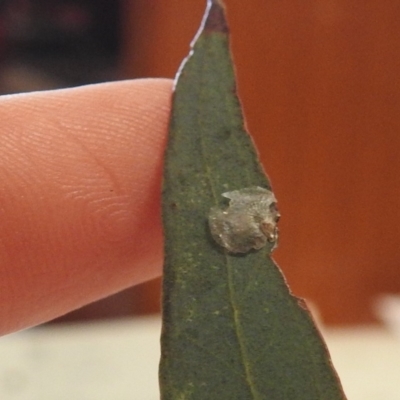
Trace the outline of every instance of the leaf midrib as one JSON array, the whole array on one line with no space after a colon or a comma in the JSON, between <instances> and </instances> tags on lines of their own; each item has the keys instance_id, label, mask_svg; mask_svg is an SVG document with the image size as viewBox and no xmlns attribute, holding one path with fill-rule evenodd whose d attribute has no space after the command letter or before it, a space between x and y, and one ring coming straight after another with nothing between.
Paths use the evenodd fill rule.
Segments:
<instances>
[{"instance_id":1,"label":"leaf midrib","mask_svg":"<svg viewBox=\"0 0 400 400\"><path fill-rule=\"evenodd\" d=\"M232 270L233 268L226 250L224 250L225 262L227 270L228 282L229 301L231 306L234 324L234 330L240 350L240 358L242 362L246 381L249 387L253 400L262 400L255 386L251 372L247 353L243 339L243 333L240 322L240 313L235 300L235 293L232 274ZM218 205L218 199L212 178L211 172L206 160L205 154L207 153L203 135L200 133L200 148L201 156L206 174L205 174L209 184L215 205ZM199 115L197 112L197 117L198 119L197 124L199 127ZM235 138L237 148L239 146ZM200 94L201 96L202 89L200 89Z\"/></svg>"}]
</instances>

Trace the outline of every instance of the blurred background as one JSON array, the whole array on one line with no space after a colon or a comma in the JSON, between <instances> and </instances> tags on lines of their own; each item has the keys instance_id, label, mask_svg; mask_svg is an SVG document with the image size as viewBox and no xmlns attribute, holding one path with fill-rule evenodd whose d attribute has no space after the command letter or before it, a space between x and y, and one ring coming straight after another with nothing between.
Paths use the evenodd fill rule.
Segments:
<instances>
[{"instance_id":1,"label":"blurred background","mask_svg":"<svg viewBox=\"0 0 400 400\"><path fill-rule=\"evenodd\" d=\"M400 29L400 5L397 1L361 2L354 0L246 0L226 0L232 36L232 50L237 70L238 86L249 128L277 196L282 216L280 224L281 238L275 256L295 294L310 300L316 305L325 324L361 324L375 321L373 303L379 294L400 292L400 77ZM3 0L0 4L0 92L7 93L58 88L118 79L146 77L173 77L199 25L205 4L204 0ZM160 281L155 281L129 290L81 309L59 319L64 321L112 318L130 315L158 313L160 302Z\"/></svg>"}]
</instances>

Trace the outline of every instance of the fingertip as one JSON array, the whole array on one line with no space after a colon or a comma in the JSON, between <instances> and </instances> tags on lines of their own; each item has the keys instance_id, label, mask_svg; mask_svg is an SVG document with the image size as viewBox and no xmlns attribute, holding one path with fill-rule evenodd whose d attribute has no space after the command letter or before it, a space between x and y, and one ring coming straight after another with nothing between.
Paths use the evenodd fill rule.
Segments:
<instances>
[{"instance_id":1,"label":"fingertip","mask_svg":"<svg viewBox=\"0 0 400 400\"><path fill-rule=\"evenodd\" d=\"M0 101L0 117L3 121L0 136L0 212L2 216L2 229L0 233L0 301L3 306L0 310L0 331L4 333L42 322L129 286L157 276L161 273L162 255L162 239L160 215L160 189L163 153L167 136L172 81L164 79L149 79L88 86L79 88L2 97Z\"/></svg>"}]
</instances>

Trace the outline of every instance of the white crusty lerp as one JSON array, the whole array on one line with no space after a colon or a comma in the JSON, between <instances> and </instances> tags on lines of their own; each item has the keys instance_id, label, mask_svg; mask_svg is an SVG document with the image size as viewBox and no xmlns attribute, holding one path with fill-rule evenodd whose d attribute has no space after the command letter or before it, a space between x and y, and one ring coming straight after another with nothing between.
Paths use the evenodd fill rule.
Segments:
<instances>
[{"instance_id":1,"label":"white crusty lerp","mask_svg":"<svg viewBox=\"0 0 400 400\"><path fill-rule=\"evenodd\" d=\"M267 242L274 243L276 248L278 237L278 232L277 223L280 216L277 206L277 201L274 195L270 190L259 187L251 187L224 193L223 192L222 196L230 199L229 205L226 209L222 210L216 207L211 208L209 216L209 224L212 235L216 242L232 253L246 253L253 249L258 250L265 246Z\"/></svg>"}]
</instances>

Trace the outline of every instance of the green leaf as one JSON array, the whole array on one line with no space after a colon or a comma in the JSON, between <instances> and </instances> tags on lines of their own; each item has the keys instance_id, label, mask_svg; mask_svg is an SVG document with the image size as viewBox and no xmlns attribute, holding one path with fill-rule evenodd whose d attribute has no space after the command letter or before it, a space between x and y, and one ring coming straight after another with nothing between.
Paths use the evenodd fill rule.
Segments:
<instances>
[{"instance_id":1,"label":"green leaf","mask_svg":"<svg viewBox=\"0 0 400 400\"><path fill-rule=\"evenodd\" d=\"M226 207L228 201L222 197L222 193L245 188L260 187L270 189L270 185L258 160L252 141L245 130L240 104L236 94L234 73L229 50L229 36L223 8L217 0L209 0L205 18L190 55L180 72L175 88L168 146L166 151L163 196L163 219L165 235L165 264L164 268L162 354L160 369L161 399L166 400L220 400L273 399L336 400L345 398L323 342L303 302L291 294L280 271L270 257L273 243L269 243L263 248L242 253L232 253L216 242L211 235L208 223L208 216L212 207Z\"/></svg>"}]
</instances>

